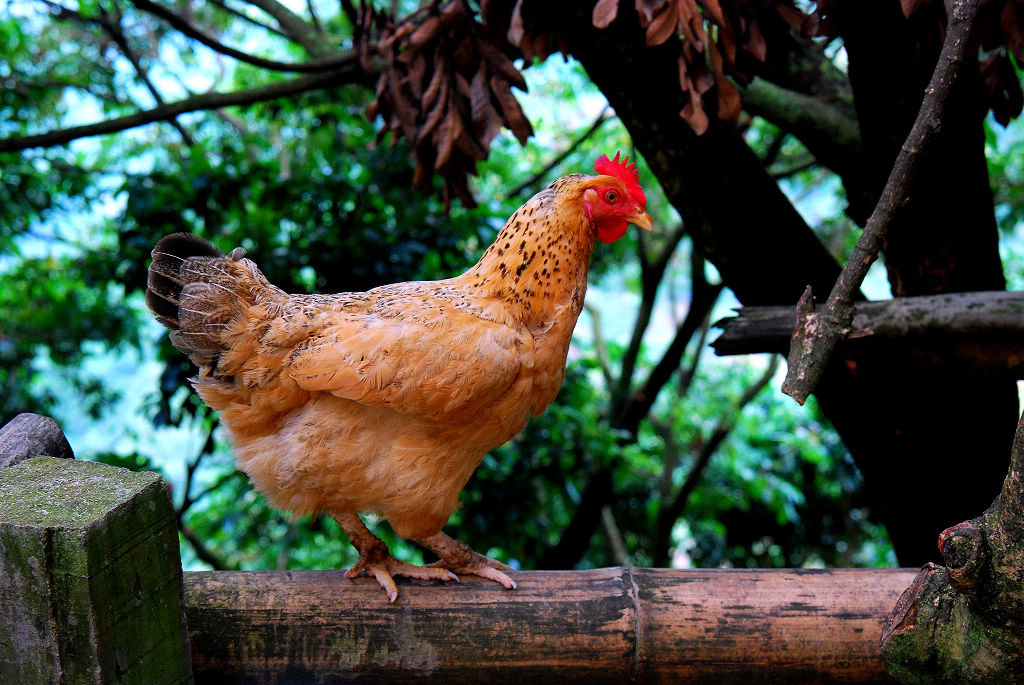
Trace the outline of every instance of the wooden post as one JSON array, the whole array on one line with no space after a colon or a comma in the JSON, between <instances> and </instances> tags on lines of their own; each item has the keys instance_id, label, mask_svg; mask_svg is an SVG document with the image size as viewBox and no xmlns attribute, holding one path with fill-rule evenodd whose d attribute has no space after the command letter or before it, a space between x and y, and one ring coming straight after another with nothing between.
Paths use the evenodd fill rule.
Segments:
<instances>
[{"instance_id":1,"label":"wooden post","mask_svg":"<svg viewBox=\"0 0 1024 685\"><path fill-rule=\"evenodd\" d=\"M347 580L341 571L198 572L185 574L185 597L196 683L370 682L383 683L431 682L462 683L584 682L588 683L848 683L891 682L877 650L884 618L916 573L905 569L789 570L688 570L613 568L585 571L535 571L514 573L519 589L509 592L492 583L467 577L457 586L402 579L399 601L389 605L373 579Z\"/></svg>"},{"instance_id":2,"label":"wooden post","mask_svg":"<svg viewBox=\"0 0 1024 685\"><path fill-rule=\"evenodd\" d=\"M190 657L182 607L182 576L175 521L167 487L157 474L131 471L97 463L36 456L0 472L0 683L27 685L95 683L191 683Z\"/></svg>"}]
</instances>

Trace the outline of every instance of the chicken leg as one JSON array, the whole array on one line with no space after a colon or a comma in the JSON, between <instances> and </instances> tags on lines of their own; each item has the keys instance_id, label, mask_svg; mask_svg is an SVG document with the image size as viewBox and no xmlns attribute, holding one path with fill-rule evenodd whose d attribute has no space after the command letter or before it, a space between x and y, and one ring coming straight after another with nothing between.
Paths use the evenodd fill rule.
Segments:
<instances>
[{"instance_id":1,"label":"chicken leg","mask_svg":"<svg viewBox=\"0 0 1024 685\"><path fill-rule=\"evenodd\" d=\"M389 596L389 602L394 602L398 594L398 589L393 577L395 575L429 580L458 581L458 577L449 569L436 566L419 566L398 560L391 555L385 543L372 533L357 514L346 513L333 516L349 537L350 541L359 553L359 558L355 565L346 572L346 577L353 578L365 573L373 576Z\"/></svg>"},{"instance_id":2,"label":"chicken leg","mask_svg":"<svg viewBox=\"0 0 1024 685\"><path fill-rule=\"evenodd\" d=\"M507 589L516 589L517 585L504 571L513 571L511 567L476 552L468 545L447 535L443 531L416 541L435 553L441 560L427 566L434 568L447 569L455 573L465 575L474 575L497 582Z\"/></svg>"}]
</instances>

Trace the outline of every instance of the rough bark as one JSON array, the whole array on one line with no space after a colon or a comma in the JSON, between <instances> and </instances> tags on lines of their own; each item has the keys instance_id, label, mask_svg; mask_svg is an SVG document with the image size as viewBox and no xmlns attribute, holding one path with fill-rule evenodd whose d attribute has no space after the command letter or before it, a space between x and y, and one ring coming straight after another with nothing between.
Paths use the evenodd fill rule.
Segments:
<instances>
[{"instance_id":1,"label":"rough bark","mask_svg":"<svg viewBox=\"0 0 1024 685\"><path fill-rule=\"evenodd\" d=\"M927 370L941 366L947 376L978 375L1010 379L1024 378L1024 293L991 291L976 293L953 293L868 302L859 305L851 327L856 334L838 345L837 354L860 363L889 356L903 367L914 367ZM711 345L719 355L734 355L766 352L787 353L795 319L792 307L742 307L736 315L716 323L724 331Z\"/></svg>"},{"instance_id":2,"label":"rough bark","mask_svg":"<svg viewBox=\"0 0 1024 685\"><path fill-rule=\"evenodd\" d=\"M309 682L448 683L603 682L746 683L880 682L889 680L876 650L882 617L914 575L910 570L678 570L611 568L587 571L516 573L517 591L507 591L489 582L468 578L458 586L405 580L398 602L388 606L373 579L347 580L341 572L206 572L185 574L185 600L197 683Z\"/></svg>"},{"instance_id":3,"label":"rough bark","mask_svg":"<svg viewBox=\"0 0 1024 685\"><path fill-rule=\"evenodd\" d=\"M1024 419L1018 425L1011 456L1011 462L1000 493L994 504L981 516L949 528L938 537L945 566L930 563L923 568L887 618L880 643L882 655L891 673L904 683L956 682L961 683L1024 683L1024 499Z\"/></svg>"}]
</instances>

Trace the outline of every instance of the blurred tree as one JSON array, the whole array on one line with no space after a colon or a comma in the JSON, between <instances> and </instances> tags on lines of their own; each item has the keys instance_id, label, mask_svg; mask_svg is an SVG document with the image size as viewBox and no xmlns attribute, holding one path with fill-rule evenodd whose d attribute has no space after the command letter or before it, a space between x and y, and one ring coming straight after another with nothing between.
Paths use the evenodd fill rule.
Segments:
<instances>
[{"instance_id":1,"label":"blurred tree","mask_svg":"<svg viewBox=\"0 0 1024 685\"><path fill-rule=\"evenodd\" d=\"M45 0L9 3L0 16L0 192L3 196L0 248L15 255L2 263L0 355L5 415L47 400L38 355L75 366L92 340L132 346L140 331L139 293L151 244L169 230L194 230L227 248L240 244L251 251L271 280L290 291L361 290L383 282L450 275L472 261L503 221L539 184L562 173L587 169L594 154L632 145L665 191L650 203L665 229L646 241L624 242L598 255L594 275L635 285L640 294L624 343L608 338L600 322L582 339L559 404L487 460L453 522L471 545L505 527L520 547L496 552L541 566L667 561L673 548L700 563L882 563L877 524L867 521L866 510L887 526L905 565L930 557L936 532L987 505L996 491L1017 413L1012 379L949 378L936 368L894 368L882 358L835 365L817 396L866 477L865 488L840 445L825 435L817 408L802 414L756 392L766 381L762 370L700 362L712 309L724 286L745 304L792 303L807 283L826 293L848 242L849 224L834 216L815 234L780 188L818 182L824 170L840 180L852 220L864 221L920 100L920 86L934 64L943 16L938 2L822 2L807 13L791 2L463 2L284 6L277 2L176 2L92 0L71 5ZM983 101L1005 121L1019 111L1019 85L1003 40L1016 0L989 25L979 78L965 80L942 159L914 191L920 199L893 232L886 258L895 295L1004 287L984 158ZM306 563L329 523L300 528L262 507L232 470L205 411L181 388L191 370L164 342L165 367L153 421L192 424L204 437L178 494L183 533L200 559L214 565L248 566L280 564L285 543L294 539L292 563ZM572 55L587 73L565 69L548 89L550 111L525 113L513 93L527 84L513 59L531 65L556 49ZM907 492L938 489L947 466L969 450L980 455L952 497L922 513ZM742 408L757 398L770 422L750 421ZM849 76L836 65L837 44L847 48ZM67 142L121 131L95 145ZM907 71L890 69L896 45ZM956 191L957 212L942 210ZM602 95L617 117L600 112ZM504 126L526 147L513 147ZM878 28L886 40L863 38Z\"/></svg>"}]
</instances>

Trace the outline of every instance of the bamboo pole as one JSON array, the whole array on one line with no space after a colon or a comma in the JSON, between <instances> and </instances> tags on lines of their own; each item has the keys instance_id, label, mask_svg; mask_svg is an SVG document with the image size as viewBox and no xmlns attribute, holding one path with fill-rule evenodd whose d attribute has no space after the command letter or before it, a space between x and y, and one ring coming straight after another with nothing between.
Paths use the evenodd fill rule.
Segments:
<instances>
[{"instance_id":1,"label":"bamboo pole","mask_svg":"<svg viewBox=\"0 0 1024 685\"><path fill-rule=\"evenodd\" d=\"M515 573L518 589L510 592L483 580L465 579L459 586L404 580L399 600L391 606L372 579L347 580L340 571L194 572L185 574L185 600L196 683L369 682L521 683L525 682L650 683L842 683L891 682L877 651L883 619L916 573L908 569L756 570L686 570L611 568L587 571L535 571Z\"/></svg>"}]
</instances>

